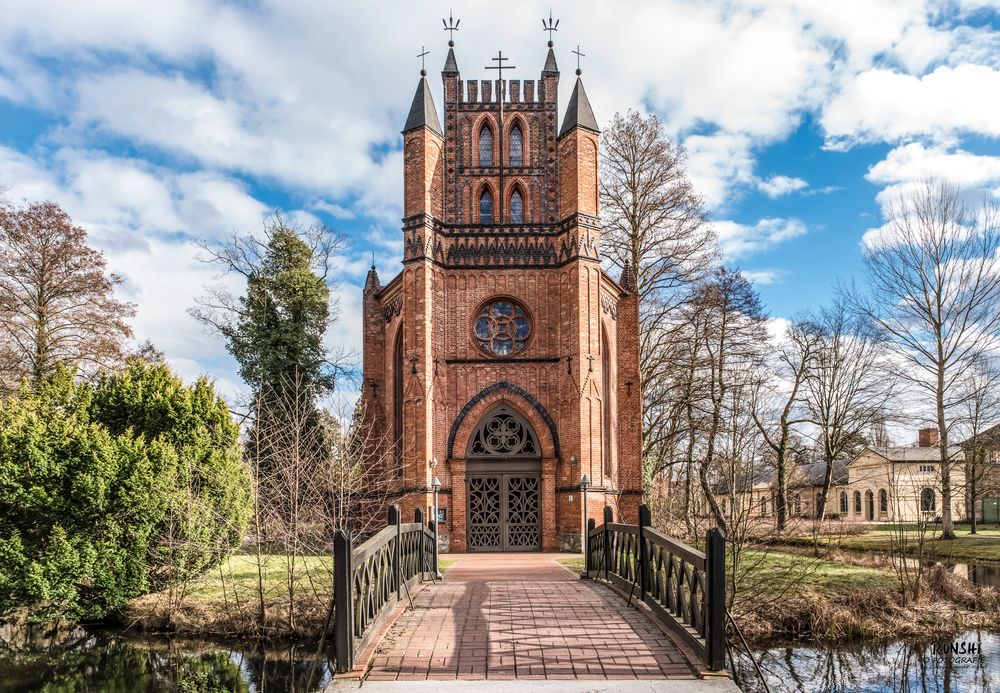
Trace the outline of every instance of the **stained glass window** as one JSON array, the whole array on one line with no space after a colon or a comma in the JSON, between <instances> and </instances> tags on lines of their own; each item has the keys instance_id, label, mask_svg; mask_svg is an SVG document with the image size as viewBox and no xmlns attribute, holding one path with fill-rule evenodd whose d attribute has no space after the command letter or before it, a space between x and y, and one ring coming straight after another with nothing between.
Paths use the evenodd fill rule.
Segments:
<instances>
[{"instance_id":1,"label":"stained glass window","mask_svg":"<svg viewBox=\"0 0 1000 693\"><path fill-rule=\"evenodd\" d=\"M510 130L509 145L509 160L511 166L523 166L523 142L522 133L520 127L516 125Z\"/></svg>"},{"instance_id":2,"label":"stained glass window","mask_svg":"<svg viewBox=\"0 0 1000 693\"><path fill-rule=\"evenodd\" d=\"M479 200L479 224L493 224L493 197L489 190L483 190Z\"/></svg>"},{"instance_id":3,"label":"stained glass window","mask_svg":"<svg viewBox=\"0 0 1000 693\"><path fill-rule=\"evenodd\" d=\"M511 356L524 350L531 333L531 326L527 313L523 307L511 299L501 298L490 302L483 306L477 315L473 329L477 344L487 353L498 356Z\"/></svg>"},{"instance_id":4,"label":"stained glass window","mask_svg":"<svg viewBox=\"0 0 1000 693\"><path fill-rule=\"evenodd\" d=\"M518 190L514 190L511 195L509 208L510 216L510 223L515 224L519 224L523 223L523 202L521 194Z\"/></svg>"},{"instance_id":5,"label":"stained glass window","mask_svg":"<svg viewBox=\"0 0 1000 693\"><path fill-rule=\"evenodd\" d=\"M493 161L492 155L493 153L492 132L489 127L483 126L480 131L479 136L479 166L493 166Z\"/></svg>"}]
</instances>

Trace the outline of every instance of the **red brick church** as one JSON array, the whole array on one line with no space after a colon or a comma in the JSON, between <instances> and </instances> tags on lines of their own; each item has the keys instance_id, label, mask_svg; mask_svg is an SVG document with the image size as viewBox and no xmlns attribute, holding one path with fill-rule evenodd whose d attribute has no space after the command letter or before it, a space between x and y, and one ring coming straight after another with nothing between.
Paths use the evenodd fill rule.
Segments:
<instances>
[{"instance_id":1,"label":"red brick church","mask_svg":"<svg viewBox=\"0 0 1000 693\"><path fill-rule=\"evenodd\" d=\"M400 502L408 520L416 507L432 508L432 478L440 478L441 531L451 551L505 551L579 549L582 529L581 476L589 477L588 514L600 523L605 505L633 523L642 492L638 309L634 278L627 266L617 282L601 268L598 178L599 128L577 69L577 78L560 127L557 95L560 76L551 42L539 79L462 80L452 41L442 73L444 100L443 128L423 69L404 128L403 270L383 286L373 265L364 287L364 406L394 468L393 502Z\"/></svg>"}]
</instances>

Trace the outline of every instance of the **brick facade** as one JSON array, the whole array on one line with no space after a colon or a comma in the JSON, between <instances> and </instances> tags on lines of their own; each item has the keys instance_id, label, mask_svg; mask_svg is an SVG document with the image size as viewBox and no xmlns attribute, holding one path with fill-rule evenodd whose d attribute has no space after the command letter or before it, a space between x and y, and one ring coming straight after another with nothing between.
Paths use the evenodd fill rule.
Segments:
<instances>
[{"instance_id":1,"label":"brick facade","mask_svg":"<svg viewBox=\"0 0 1000 693\"><path fill-rule=\"evenodd\" d=\"M601 269L598 182L599 134L579 78L571 106L581 99L591 117L577 124L569 112L558 135L557 72L551 48L545 71L536 80L462 81L452 51L444 72L444 128L440 124L423 76L404 133L403 271L383 287L373 266L364 293L364 402L369 418L399 454L398 498L408 519L415 508L432 506L431 478L441 479L440 507L447 509L447 520L440 529L450 551L467 549L467 452L475 427L499 405L506 405L530 426L538 440L541 477L541 549L579 548L582 518L579 478L589 476L588 511L599 523L606 504L632 521L641 498L641 403L638 372L638 301L628 269L617 283ZM531 335L522 351L504 358L487 353L478 345L472 330L481 305L502 296L522 304L531 324ZM520 166L510 166L510 135L515 126L521 130L524 156ZM493 196L493 223L480 219L479 199L485 189ZM510 198L516 189L523 201L523 220L510 224ZM493 146L488 159L478 151L481 128L489 128Z\"/></svg>"}]
</instances>

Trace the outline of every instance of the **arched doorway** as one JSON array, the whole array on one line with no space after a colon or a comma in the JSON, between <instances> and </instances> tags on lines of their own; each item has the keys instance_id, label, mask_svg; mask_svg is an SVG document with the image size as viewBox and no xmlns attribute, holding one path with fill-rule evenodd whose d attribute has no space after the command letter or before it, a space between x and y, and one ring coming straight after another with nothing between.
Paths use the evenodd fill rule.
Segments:
<instances>
[{"instance_id":1,"label":"arched doorway","mask_svg":"<svg viewBox=\"0 0 1000 693\"><path fill-rule=\"evenodd\" d=\"M540 548L541 494L541 452L537 437L529 424L510 407L503 404L490 411L474 429L467 449L468 551L515 551L536 550Z\"/></svg>"}]
</instances>

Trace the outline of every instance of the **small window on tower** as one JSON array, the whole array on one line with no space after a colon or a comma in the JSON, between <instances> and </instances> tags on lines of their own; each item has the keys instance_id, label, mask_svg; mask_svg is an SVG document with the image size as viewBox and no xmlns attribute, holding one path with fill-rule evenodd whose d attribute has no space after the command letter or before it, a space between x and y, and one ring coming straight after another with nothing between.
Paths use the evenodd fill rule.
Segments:
<instances>
[{"instance_id":1,"label":"small window on tower","mask_svg":"<svg viewBox=\"0 0 1000 693\"><path fill-rule=\"evenodd\" d=\"M493 224L493 199L492 195L488 189L484 189L479 200L479 224Z\"/></svg>"},{"instance_id":2,"label":"small window on tower","mask_svg":"<svg viewBox=\"0 0 1000 693\"><path fill-rule=\"evenodd\" d=\"M510 132L510 137L509 148L510 152L509 157L511 166L523 166L523 149L522 132L519 126L515 125Z\"/></svg>"},{"instance_id":3,"label":"small window on tower","mask_svg":"<svg viewBox=\"0 0 1000 693\"><path fill-rule=\"evenodd\" d=\"M493 153L492 132L488 126L484 125L481 129L479 135L479 166L492 166L493 162L492 153Z\"/></svg>"},{"instance_id":4,"label":"small window on tower","mask_svg":"<svg viewBox=\"0 0 1000 693\"><path fill-rule=\"evenodd\" d=\"M515 224L519 224L523 223L523 202L521 194L518 190L514 190L511 196L509 208L510 212L510 223Z\"/></svg>"}]
</instances>

